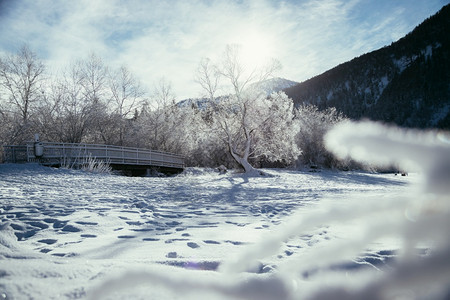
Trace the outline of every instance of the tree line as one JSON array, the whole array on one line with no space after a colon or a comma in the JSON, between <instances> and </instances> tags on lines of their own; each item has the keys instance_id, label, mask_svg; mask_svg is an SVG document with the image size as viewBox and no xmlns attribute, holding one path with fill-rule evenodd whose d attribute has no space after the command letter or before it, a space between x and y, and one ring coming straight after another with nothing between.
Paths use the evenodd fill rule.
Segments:
<instances>
[{"instance_id":1,"label":"tree line","mask_svg":"<svg viewBox=\"0 0 450 300\"><path fill-rule=\"evenodd\" d=\"M94 53L70 64L56 74L49 74L45 65L29 47L24 46L16 53L0 57L0 144L21 144L32 139L35 133L39 133L42 140L72 143L90 143L149 148L155 150L177 153L185 156L187 165L192 166L216 167L220 165L243 168L247 172L256 172L255 167L276 166L283 167L301 164L329 167L338 167L345 164L334 159L323 147L323 136L330 127L346 118L334 109L320 110L313 106L294 107L293 101L282 92L268 94L251 87L253 83L269 78L281 67L275 60L261 67L248 67L240 59L240 46L231 44L225 48L221 61L214 62L206 58L202 59L194 75L197 83L201 86L207 99L202 106L196 102L177 102L170 82L162 78L149 93L127 67L110 68ZM227 95L218 95L222 87L228 87Z\"/></svg>"}]
</instances>

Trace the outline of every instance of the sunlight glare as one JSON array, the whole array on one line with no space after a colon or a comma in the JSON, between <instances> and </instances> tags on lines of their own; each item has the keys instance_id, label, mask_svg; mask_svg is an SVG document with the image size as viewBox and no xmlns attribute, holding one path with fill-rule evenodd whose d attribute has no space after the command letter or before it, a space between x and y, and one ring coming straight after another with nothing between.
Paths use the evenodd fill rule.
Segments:
<instances>
[{"instance_id":1,"label":"sunlight glare","mask_svg":"<svg viewBox=\"0 0 450 300\"><path fill-rule=\"evenodd\" d=\"M253 68L262 66L268 63L273 56L273 47L270 41L269 37L261 32L252 31L240 35L238 42L241 46L241 55L242 63L248 67Z\"/></svg>"}]
</instances>

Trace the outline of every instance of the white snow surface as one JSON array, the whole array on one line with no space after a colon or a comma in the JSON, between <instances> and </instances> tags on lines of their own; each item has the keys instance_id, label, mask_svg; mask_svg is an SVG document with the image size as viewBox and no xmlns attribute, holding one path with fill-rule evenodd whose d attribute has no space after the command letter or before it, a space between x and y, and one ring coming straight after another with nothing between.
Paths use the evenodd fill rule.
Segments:
<instances>
[{"instance_id":1,"label":"white snow surface","mask_svg":"<svg viewBox=\"0 0 450 300\"><path fill-rule=\"evenodd\" d=\"M407 176L354 172L323 171L314 173L275 169L264 170L272 176L253 177L231 172L223 175L211 169L190 168L177 177L127 177L62 169L53 169L35 165L0 164L0 299L394 299L445 299L449 296L450 258L448 229L450 225L449 193L445 191L441 180L435 193L431 190L428 173L438 168L424 168ZM348 138L351 153L353 145L345 126L334 135L333 143ZM447 146L438 145L435 155L444 154ZM363 123L357 131L366 130Z\"/></svg>"}]
</instances>

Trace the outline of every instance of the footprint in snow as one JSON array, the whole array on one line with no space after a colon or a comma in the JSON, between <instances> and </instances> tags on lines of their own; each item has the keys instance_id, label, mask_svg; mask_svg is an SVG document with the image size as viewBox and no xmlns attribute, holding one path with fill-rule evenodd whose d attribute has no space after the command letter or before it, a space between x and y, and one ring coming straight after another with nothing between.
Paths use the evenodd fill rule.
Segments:
<instances>
[{"instance_id":1,"label":"footprint in snow","mask_svg":"<svg viewBox=\"0 0 450 300\"><path fill-rule=\"evenodd\" d=\"M177 258L178 257L177 252L170 252L165 256L168 258Z\"/></svg>"},{"instance_id":2,"label":"footprint in snow","mask_svg":"<svg viewBox=\"0 0 450 300\"><path fill-rule=\"evenodd\" d=\"M47 244L48 245L54 244L58 241L55 239L41 239L43 240L38 240L38 242Z\"/></svg>"},{"instance_id":3,"label":"footprint in snow","mask_svg":"<svg viewBox=\"0 0 450 300\"><path fill-rule=\"evenodd\" d=\"M203 242L207 244L220 244L220 242L212 240L204 240Z\"/></svg>"},{"instance_id":4,"label":"footprint in snow","mask_svg":"<svg viewBox=\"0 0 450 300\"><path fill-rule=\"evenodd\" d=\"M167 244L179 241L186 241L190 239L182 238L172 238L174 239L169 239L164 242Z\"/></svg>"},{"instance_id":5,"label":"footprint in snow","mask_svg":"<svg viewBox=\"0 0 450 300\"><path fill-rule=\"evenodd\" d=\"M122 235L117 237L120 239L130 239L135 238L135 236L129 235Z\"/></svg>"},{"instance_id":6,"label":"footprint in snow","mask_svg":"<svg viewBox=\"0 0 450 300\"><path fill-rule=\"evenodd\" d=\"M60 220L57 219L55 218L45 218L42 220L46 223L54 223Z\"/></svg>"},{"instance_id":7,"label":"footprint in snow","mask_svg":"<svg viewBox=\"0 0 450 300\"><path fill-rule=\"evenodd\" d=\"M61 257L72 257L77 256L77 254L72 252L73 253L55 253L51 254L54 256Z\"/></svg>"},{"instance_id":8,"label":"footprint in snow","mask_svg":"<svg viewBox=\"0 0 450 300\"><path fill-rule=\"evenodd\" d=\"M132 231L139 232L147 232L155 230L151 228L139 228L137 229L131 229Z\"/></svg>"},{"instance_id":9,"label":"footprint in snow","mask_svg":"<svg viewBox=\"0 0 450 300\"><path fill-rule=\"evenodd\" d=\"M234 245L241 245L246 244L246 243L238 241L234 241L228 240L224 242L229 243L230 243Z\"/></svg>"},{"instance_id":10,"label":"footprint in snow","mask_svg":"<svg viewBox=\"0 0 450 300\"><path fill-rule=\"evenodd\" d=\"M84 225L98 225L98 223L96 222L88 222L82 221L78 221L74 223L77 223L75 224Z\"/></svg>"},{"instance_id":11,"label":"footprint in snow","mask_svg":"<svg viewBox=\"0 0 450 300\"><path fill-rule=\"evenodd\" d=\"M139 221L127 221L126 224L133 226L140 226L144 224Z\"/></svg>"},{"instance_id":12,"label":"footprint in snow","mask_svg":"<svg viewBox=\"0 0 450 300\"><path fill-rule=\"evenodd\" d=\"M188 241L187 246L193 249L201 247L196 243L194 242L189 242Z\"/></svg>"},{"instance_id":13,"label":"footprint in snow","mask_svg":"<svg viewBox=\"0 0 450 300\"><path fill-rule=\"evenodd\" d=\"M53 228L57 229L62 228L69 222L67 221L62 221L56 220L53 224Z\"/></svg>"},{"instance_id":14,"label":"footprint in snow","mask_svg":"<svg viewBox=\"0 0 450 300\"><path fill-rule=\"evenodd\" d=\"M23 225L12 223L10 223L10 225L14 230L19 231L24 231L25 229L25 227L21 226Z\"/></svg>"},{"instance_id":15,"label":"footprint in snow","mask_svg":"<svg viewBox=\"0 0 450 300\"><path fill-rule=\"evenodd\" d=\"M81 234L81 237L86 238L96 238L97 236L98 235L88 234Z\"/></svg>"},{"instance_id":16,"label":"footprint in snow","mask_svg":"<svg viewBox=\"0 0 450 300\"><path fill-rule=\"evenodd\" d=\"M181 224L181 223L176 221L173 221L169 222L164 223L168 226L177 226Z\"/></svg>"},{"instance_id":17,"label":"footprint in snow","mask_svg":"<svg viewBox=\"0 0 450 300\"><path fill-rule=\"evenodd\" d=\"M25 239L29 238L33 236L37 233L37 230L28 230L26 231L21 232L19 231L14 233L19 241L21 241Z\"/></svg>"},{"instance_id":18,"label":"footprint in snow","mask_svg":"<svg viewBox=\"0 0 450 300\"><path fill-rule=\"evenodd\" d=\"M72 225L67 225L63 227L62 230L62 231L67 232L79 232L82 230Z\"/></svg>"},{"instance_id":19,"label":"footprint in snow","mask_svg":"<svg viewBox=\"0 0 450 300\"><path fill-rule=\"evenodd\" d=\"M42 222L38 221L28 221L24 222L24 223L34 227L36 227L40 229L47 229L49 226L46 224Z\"/></svg>"}]
</instances>

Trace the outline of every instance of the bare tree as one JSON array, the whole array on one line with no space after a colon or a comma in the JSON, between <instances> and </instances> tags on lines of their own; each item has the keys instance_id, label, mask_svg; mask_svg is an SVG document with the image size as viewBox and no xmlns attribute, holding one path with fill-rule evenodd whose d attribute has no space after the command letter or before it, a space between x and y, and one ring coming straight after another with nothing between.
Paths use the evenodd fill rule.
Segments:
<instances>
[{"instance_id":1,"label":"bare tree","mask_svg":"<svg viewBox=\"0 0 450 300\"><path fill-rule=\"evenodd\" d=\"M46 80L45 86L45 90L42 94L42 98L39 103L40 104L36 109L36 115L34 119L35 126L42 139L46 139L52 141L60 141L61 137L61 128L57 126L58 122L60 108L61 104L61 100L59 88L60 88L55 80Z\"/></svg>"},{"instance_id":2,"label":"bare tree","mask_svg":"<svg viewBox=\"0 0 450 300\"><path fill-rule=\"evenodd\" d=\"M107 74L107 69L99 58L92 54L85 60L80 60L71 65L59 78L52 86L51 95L53 103L57 103L55 123L59 132L60 140L64 142L78 143L83 142L95 142L107 140L102 131L104 127L104 123L108 116L107 101L108 98L106 86Z\"/></svg>"},{"instance_id":3,"label":"bare tree","mask_svg":"<svg viewBox=\"0 0 450 300\"><path fill-rule=\"evenodd\" d=\"M114 124L114 128L118 130L118 145L124 145L126 136L127 128L129 128L129 122L138 107L142 105L145 93L139 82L124 65L121 68L110 74L109 83L111 94L111 100L109 104L112 110L111 118L114 119L113 126Z\"/></svg>"},{"instance_id":4,"label":"bare tree","mask_svg":"<svg viewBox=\"0 0 450 300\"><path fill-rule=\"evenodd\" d=\"M215 96L219 86L220 78L220 73L218 69L214 66L209 58L203 58L200 62L196 71L195 77L195 81L199 84L206 93L207 98L212 102L216 101L215 100Z\"/></svg>"},{"instance_id":5,"label":"bare tree","mask_svg":"<svg viewBox=\"0 0 450 300\"><path fill-rule=\"evenodd\" d=\"M83 95L82 87L79 83L81 75L76 67L72 66L70 70L64 74L60 80L55 84L53 92L54 101L60 103L57 107L58 112L57 113L58 116L56 120L57 127L60 132L60 138L62 142L77 143L82 142L87 133L91 119L91 106L89 101Z\"/></svg>"},{"instance_id":6,"label":"bare tree","mask_svg":"<svg viewBox=\"0 0 450 300\"><path fill-rule=\"evenodd\" d=\"M125 118L130 118L134 112L142 103L142 99L145 93L139 82L130 72L127 67L123 66L120 69L110 75L110 85L112 100L113 112Z\"/></svg>"},{"instance_id":7,"label":"bare tree","mask_svg":"<svg viewBox=\"0 0 450 300\"><path fill-rule=\"evenodd\" d=\"M87 142L100 143L113 143L117 135L109 129L115 127L111 125L115 123L109 119L110 113L108 106L108 101L110 97L108 86L108 69L99 56L94 54L90 54L87 59L79 60L73 67L77 82L76 82L80 89L82 99L80 99L84 106L85 111L83 113L87 119L85 123L87 131L85 133Z\"/></svg>"},{"instance_id":8,"label":"bare tree","mask_svg":"<svg viewBox=\"0 0 450 300\"><path fill-rule=\"evenodd\" d=\"M74 67L78 75L78 82L82 88L83 97L88 101L92 103L98 102L104 98L106 92L107 82L108 68L104 64L100 57L92 53L84 60L80 60L76 63Z\"/></svg>"},{"instance_id":9,"label":"bare tree","mask_svg":"<svg viewBox=\"0 0 450 300\"><path fill-rule=\"evenodd\" d=\"M42 95L41 84L43 77L45 66L27 46L23 46L16 54L0 58L0 84L3 90L3 94L12 110L9 112L13 114L15 132L11 133L11 140L15 142L23 142L27 137L31 126L30 121L36 107Z\"/></svg>"}]
</instances>

